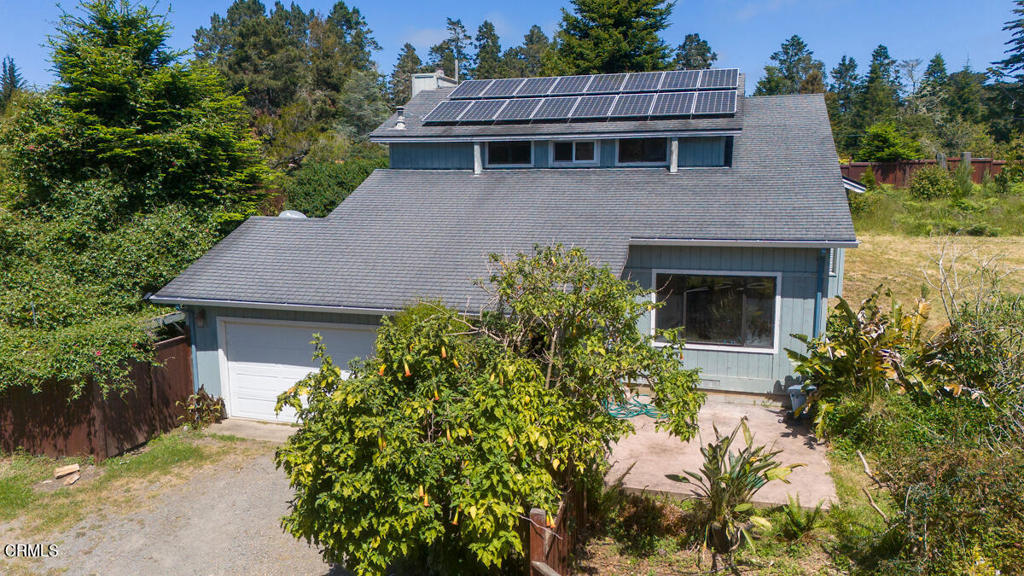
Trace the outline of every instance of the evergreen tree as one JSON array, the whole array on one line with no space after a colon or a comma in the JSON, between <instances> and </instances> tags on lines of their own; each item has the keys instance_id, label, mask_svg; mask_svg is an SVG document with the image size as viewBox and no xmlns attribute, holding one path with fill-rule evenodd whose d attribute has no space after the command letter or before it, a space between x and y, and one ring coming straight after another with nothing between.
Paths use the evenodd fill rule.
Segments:
<instances>
[{"instance_id":1,"label":"evergreen tree","mask_svg":"<svg viewBox=\"0 0 1024 576\"><path fill-rule=\"evenodd\" d=\"M544 59L551 47L551 42L538 25L533 25L525 36L523 44L508 49L503 56L504 65L509 77L532 77L541 75Z\"/></svg>"},{"instance_id":2,"label":"evergreen tree","mask_svg":"<svg viewBox=\"0 0 1024 576\"><path fill-rule=\"evenodd\" d=\"M555 39L555 53L546 64L547 71L564 74L611 73L618 72L661 70L669 66L670 50L659 35L666 27L674 4L667 0L572 0L573 12L563 9L560 27Z\"/></svg>"},{"instance_id":3,"label":"evergreen tree","mask_svg":"<svg viewBox=\"0 0 1024 576\"><path fill-rule=\"evenodd\" d=\"M502 52L499 39L494 26L490 21L485 20L480 26L474 40L474 46L476 50L472 71L472 77L479 79L501 78L508 75L502 59Z\"/></svg>"},{"instance_id":4,"label":"evergreen tree","mask_svg":"<svg viewBox=\"0 0 1024 576\"><path fill-rule=\"evenodd\" d=\"M337 100L342 91L342 86L353 73L373 69L372 51L381 49L358 9L350 8L343 2L338 1L327 16L313 15L308 24L308 59L310 71L306 88L323 91L330 95L332 100Z\"/></svg>"},{"instance_id":5,"label":"evergreen tree","mask_svg":"<svg viewBox=\"0 0 1024 576\"><path fill-rule=\"evenodd\" d=\"M1002 30L1011 33L1011 38L1004 44L1008 47L1005 51L1006 57L1002 60L993 63L1003 74L1013 77L1017 82L1018 86L1024 86L1024 0L1014 0L1015 7L1012 11L1013 18L1005 23Z\"/></svg>"},{"instance_id":6,"label":"evergreen tree","mask_svg":"<svg viewBox=\"0 0 1024 576\"><path fill-rule=\"evenodd\" d=\"M674 69L682 70L707 69L711 67L718 57L717 53L713 52L708 42L702 39L699 34L695 33L685 35L684 42L677 47L674 62Z\"/></svg>"},{"instance_id":7,"label":"evergreen tree","mask_svg":"<svg viewBox=\"0 0 1024 576\"><path fill-rule=\"evenodd\" d=\"M456 78L457 73L459 80L467 79L471 77L469 73L471 65L468 49L471 39L460 19L447 18L447 25L448 37L440 43L431 47L429 51L430 61L430 66L435 69L442 69L447 77ZM455 70L458 65L458 72Z\"/></svg>"},{"instance_id":8,"label":"evergreen tree","mask_svg":"<svg viewBox=\"0 0 1024 576\"><path fill-rule=\"evenodd\" d=\"M59 200L60 187L101 178L123 188L124 193L110 202L125 214L172 202L221 206L235 210L252 209L262 197L250 192L258 188L265 173L258 155L258 143L251 138L242 98L226 95L221 77L207 65L181 63L182 54L166 47L171 28L165 18L140 5L118 0L92 0L81 4L81 14L62 13L55 35L49 39L57 82L50 96L33 101L7 122L0 141L11 154L11 170L27 188L21 205L48 205Z\"/></svg>"},{"instance_id":9,"label":"evergreen tree","mask_svg":"<svg viewBox=\"0 0 1024 576\"><path fill-rule=\"evenodd\" d=\"M880 45L872 52L872 60L868 73L856 99L855 125L862 130L877 123L891 120L898 110L900 102L899 95L899 83L895 67L896 61L889 54L887 47Z\"/></svg>"},{"instance_id":10,"label":"evergreen tree","mask_svg":"<svg viewBox=\"0 0 1024 576\"><path fill-rule=\"evenodd\" d=\"M824 63L813 58L813 53L799 35L794 35L784 42L779 50L773 53L769 58L775 63L765 66L765 77L758 82L754 95L770 95L824 92Z\"/></svg>"},{"instance_id":11,"label":"evergreen tree","mask_svg":"<svg viewBox=\"0 0 1024 576\"><path fill-rule=\"evenodd\" d=\"M948 75L943 94L943 101L946 113L952 117L971 123L980 122L982 115L982 88L987 76L983 73L977 73L970 69L969 65L965 65L961 71Z\"/></svg>"},{"instance_id":12,"label":"evergreen tree","mask_svg":"<svg viewBox=\"0 0 1024 576\"><path fill-rule=\"evenodd\" d=\"M838 113L845 115L851 114L859 80L859 76L857 72L857 64L854 58L843 55L840 61L831 71L831 82L830 89L836 96Z\"/></svg>"},{"instance_id":13,"label":"evergreen tree","mask_svg":"<svg viewBox=\"0 0 1024 576\"><path fill-rule=\"evenodd\" d=\"M4 111L8 103L12 100L16 93L25 88L25 82L13 59L9 56L0 61L0 112Z\"/></svg>"},{"instance_id":14,"label":"evergreen tree","mask_svg":"<svg viewBox=\"0 0 1024 576\"><path fill-rule=\"evenodd\" d=\"M407 42L403 47L388 83L388 89L391 103L396 106L404 105L411 97L411 76L423 69L422 61L416 52L415 47Z\"/></svg>"},{"instance_id":15,"label":"evergreen tree","mask_svg":"<svg viewBox=\"0 0 1024 576\"><path fill-rule=\"evenodd\" d=\"M212 65L223 74L232 92L243 92L250 108L267 113L274 113L290 102L304 81L307 70L305 42L310 21L314 13L304 13L295 3L289 8L278 2L269 17L261 0L235 0L228 9L225 18L215 13L211 18L209 28L199 28L194 35L194 52L199 59Z\"/></svg>"},{"instance_id":16,"label":"evergreen tree","mask_svg":"<svg viewBox=\"0 0 1024 576\"><path fill-rule=\"evenodd\" d=\"M945 62L941 53L936 53L928 63L920 84L920 90L924 92L930 89L941 88L946 82L948 76Z\"/></svg>"}]
</instances>

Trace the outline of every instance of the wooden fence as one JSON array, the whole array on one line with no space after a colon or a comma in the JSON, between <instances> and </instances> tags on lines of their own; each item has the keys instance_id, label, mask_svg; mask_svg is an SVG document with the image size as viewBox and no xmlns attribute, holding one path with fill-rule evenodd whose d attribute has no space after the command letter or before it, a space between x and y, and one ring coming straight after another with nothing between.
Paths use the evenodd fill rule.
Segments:
<instances>
[{"instance_id":1,"label":"wooden fence","mask_svg":"<svg viewBox=\"0 0 1024 576\"><path fill-rule=\"evenodd\" d=\"M539 508L531 509L530 520L527 527L527 563L528 576L566 576L572 572L572 553L579 542L577 539L587 520L586 498L583 490L577 489L569 492L563 498L553 520L553 527L547 525L547 511Z\"/></svg>"},{"instance_id":2,"label":"wooden fence","mask_svg":"<svg viewBox=\"0 0 1024 576\"><path fill-rule=\"evenodd\" d=\"M929 160L912 160L897 162L853 162L840 165L842 176L858 181L863 181L864 175L869 168L873 171L876 181L880 184L886 184L899 188L908 187L914 173L924 167L937 165L938 161L934 159ZM1006 162L1002 160L995 160L987 158L970 158L972 169L972 180L976 183L981 184L987 175L993 177L1000 173ZM954 171L960 166L961 158L946 158L947 169Z\"/></svg>"},{"instance_id":3,"label":"wooden fence","mask_svg":"<svg viewBox=\"0 0 1024 576\"><path fill-rule=\"evenodd\" d=\"M190 346L186 336L182 336L156 343L156 359L159 365L136 363L131 366L131 375L135 388L122 396L111 395L105 399L94 383L78 399L69 400L67 387L58 383L47 384L38 394L24 388L8 389L0 393L0 452L11 452L20 448L32 453L52 456L79 455L93 455L97 461L120 454L149 440L157 434L174 428L183 411L176 403L185 399L193 392Z\"/></svg>"}]
</instances>

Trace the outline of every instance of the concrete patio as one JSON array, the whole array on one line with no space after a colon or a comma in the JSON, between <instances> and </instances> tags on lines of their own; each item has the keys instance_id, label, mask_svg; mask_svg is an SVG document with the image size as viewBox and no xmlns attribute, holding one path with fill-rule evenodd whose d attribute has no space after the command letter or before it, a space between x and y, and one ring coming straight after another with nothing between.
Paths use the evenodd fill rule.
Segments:
<instances>
[{"instance_id":1,"label":"concrete patio","mask_svg":"<svg viewBox=\"0 0 1024 576\"><path fill-rule=\"evenodd\" d=\"M698 471L703 461L699 448L714 439L713 424L723 434L729 434L745 415L756 444L767 444L783 451L777 458L784 464L804 463L791 474L789 484L779 481L768 482L754 497L754 504L768 506L787 504L787 495L799 496L802 506L813 506L822 501L827 508L837 497L825 452L825 445L817 442L804 422L796 424L784 418L785 410L777 404L748 397L710 394L698 417L700 430L698 437L685 444L667 433L655 430L655 422L651 417L639 416L632 418L637 432L625 438L612 448L612 467L607 476L608 482L614 482L624 474L623 487L632 492L662 493L684 497L693 496L692 486L670 479L666 475L683 475L683 470Z\"/></svg>"}]
</instances>

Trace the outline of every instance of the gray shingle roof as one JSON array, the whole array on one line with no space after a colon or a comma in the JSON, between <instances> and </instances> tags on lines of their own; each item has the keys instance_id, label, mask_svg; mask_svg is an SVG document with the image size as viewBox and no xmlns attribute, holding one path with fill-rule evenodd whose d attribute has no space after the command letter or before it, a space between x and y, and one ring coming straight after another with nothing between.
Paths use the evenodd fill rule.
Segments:
<instances>
[{"instance_id":1,"label":"gray shingle roof","mask_svg":"<svg viewBox=\"0 0 1024 576\"><path fill-rule=\"evenodd\" d=\"M628 120L486 125L424 125L421 119L452 92L455 88L443 88L438 90L422 91L406 104L405 111L406 129L394 129L398 114L394 114L369 135L372 140L385 142L397 138L406 139L467 138L499 135L512 136L594 135L641 132L671 132L734 131L742 128L743 98L738 98L736 115L732 117L646 120Z\"/></svg>"},{"instance_id":2,"label":"gray shingle roof","mask_svg":"<svg viewBox=\"0 0 1024 576\"><path fill-rule=\"evenodd\" d=\"M788 241L847 242L856 241L822 96L747 97L743 134L735 140L732 167L684 169L673 175L663 168L491 170L475 176L471 171L413 170L377 170L326 219L251 218L156 295L165 301L203 299L354 308L396 309L419 298L440 298L459 309L476 310L482 303L482 293L471 281L488 276L487 254L529 251L535 243L561 243L585 248L593 261L619 272L625 263L631 238L737 241Z\"/></svg>"}]
</instances>

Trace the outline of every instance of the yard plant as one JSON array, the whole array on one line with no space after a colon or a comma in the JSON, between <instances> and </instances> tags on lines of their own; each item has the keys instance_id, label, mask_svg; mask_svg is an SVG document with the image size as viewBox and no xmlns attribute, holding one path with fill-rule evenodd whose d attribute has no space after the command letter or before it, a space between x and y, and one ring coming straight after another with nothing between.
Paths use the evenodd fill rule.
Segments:
<instances>
[{"instance_id":1,"label":"yard plant","mask_svg":"<svg viewBox=\"0 0 1024 576\"><path fill-rule=\"evenodd\" d=\"M676 350L651 346L651 336L638 328L637 320L654 305L639 287L617 278L610 270L590 266L582 250L554 247L506 260L494 257L494 275L482 285L492 299L482 315L465 315L438 303L424 302L382 322L373 356L353 362L347 379L320 344L316 347L322 368L280 398L279 405L294 407L300 427L276 456L297 494L284 526L291 534L318 544L326 558L360 574L379 574L407 562L419 573L483 573L512 568L523 552L521 528L531 506L554 511L565 491L603 476L609 444L631 430L631 424L607 414L604 400L624 401L624 384L643 383L654 388L654 400L670 417L662 424L684 439L692 436L702 397L696 390L697 373L682 368Z\"/></svg>"}]
</instances>

